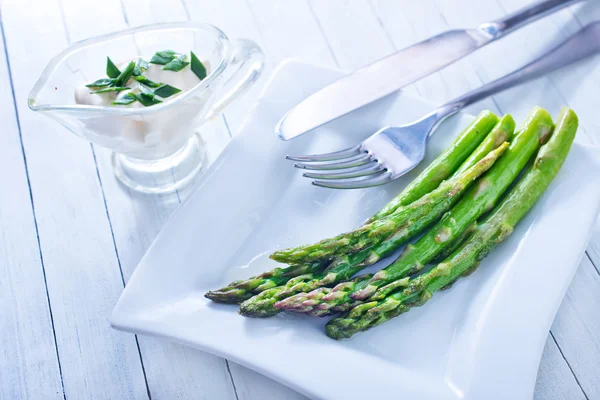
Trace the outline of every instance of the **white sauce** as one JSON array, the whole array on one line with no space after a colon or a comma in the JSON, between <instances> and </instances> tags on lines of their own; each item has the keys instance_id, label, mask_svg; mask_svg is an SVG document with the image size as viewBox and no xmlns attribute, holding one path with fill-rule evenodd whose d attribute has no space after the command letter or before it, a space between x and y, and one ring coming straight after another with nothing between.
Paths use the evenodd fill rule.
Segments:
<instances>
[{"instance_id":1,"label":"white sauce","mask_svg":"<svg viewBox=\"0 0 600 400\"><path fill-rule=\"evenodd\" d=\"M88 119L85 123L88 127L88 131L96 136L95 140L114 150L136 158L149 159L161 158L171 154L183 146L200 123L202 114L206 112L206 103L212 98L212 90L206 88L198 95L162 112L139 115L124 116L106 115ZM167 98L156 97L166 103L180 96L194 87L200 82L199 78L194 74L189 65L179 71L163 70L164 65L149 64L148 69L142 75L153 81L170 85L182 91ZM109 105L116 99L120 98L130 91L110 92L95 94L90 93L93 89L81 84L74 91L75 103L80 104L102 106L134 108L148 108L137 101L127 105ZM140 83L132 78L125 85L135 92L139 92ZM208 73L210 73L210 63L202 61ZM128 65L130 60L118 66L121 71ZM137 61L140 57L135 57L130 61ZM141 57L148 61L151 57Z\"/></svg>"},{"instance_id":2,"label":"white sauce","mask_svg":"<svg viewBox=\"0 0 600 400\"><path fill-rule=\"evenodd\" d=\"M162 101L169 101L179 96L188 91L198 84L200 80L191 69L189 65L179 71L163 70L164 65L153 64L149 64L148 68L142 75L155 82L170 85L182 91L165 99L157 96ZM93 89L82 84L76 87L74 95L77 104L104 106L110 105L114 100L122 97L130 91L112 92L92 94ZM138 86L142 85L132 77L125 86L131 87L134 92L139 92ZM141 103L136 101L127 105L114 105L118 107L135 108L144 107ZM130 61L137 61L140 57L136 57L131 60L123 63L118 66L121 71L128 65ZM203 64L209 74L209 66L207 61L202 61ZM151 57L141 57L143 59L148 61Z\"/></svg>"}]
</instances>

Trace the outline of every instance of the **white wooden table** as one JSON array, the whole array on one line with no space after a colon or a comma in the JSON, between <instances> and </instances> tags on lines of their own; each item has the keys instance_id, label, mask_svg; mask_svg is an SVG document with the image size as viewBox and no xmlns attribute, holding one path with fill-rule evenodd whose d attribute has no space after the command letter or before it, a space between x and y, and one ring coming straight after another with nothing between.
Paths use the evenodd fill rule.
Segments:
<instances>
[{"instance_id":1,"label":"white wooden table","mask_svg":"<svg viewBox=\"0 0 600 400\"><path fill-rule=\"evenodd\" d=\"M524 6L527 0L247 0L0 0L1 31L0 54L0 172L2 189L0 207L0 399L300 399L300 395L244 367L204 353L154 339L111 330L106 320L141 256L186 193L160 197L138 196L119 185L112 174L108 152L81 140L47 118L29 111L26 96L49 59L71 42L103 33L152 22L187 20L210 22L222 28L229 36L252 38L264 48L268 58L268 68L259 85L234 105L209 128L215 139L210 155L213 160L240 124L274 66L287 57L328 66L352 69L379 58L423 38L454 27L470 27ZM537 380L536 399L600 399L600 223L549 333ZM410 87L408 91L439 103L506 73L592 20L600 19L600 1L592 0L540 21ZM475 105L469 111L474 113L486 108L498 113L510 112L520 121L533 105L543 105L555 115L562 105L570 105L580 114L582 138L600 143L600 58L595 58Z\"/></svg>"}]
</instances>

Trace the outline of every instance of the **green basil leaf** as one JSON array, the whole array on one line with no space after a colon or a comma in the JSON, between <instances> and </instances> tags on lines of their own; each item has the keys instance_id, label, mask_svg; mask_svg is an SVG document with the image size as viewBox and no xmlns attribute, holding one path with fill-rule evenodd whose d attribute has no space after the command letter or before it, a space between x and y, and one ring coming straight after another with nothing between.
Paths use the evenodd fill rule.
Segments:
<instances>
[{"instance_id":1,"label":"green basil leaf","mask_svg":"<svg viewBox=\"0 0 600 400\"><path fill-rule=\"evenodd\" d=\"M128 93L116 100L111 103L113 105L128 105L136 101L137 100L136 96L132 93Z\"/></svg>"},{"instance_id":2,"label":"green basil leaf","mask_svg":"<svg viewBox=\"0 0 600 400\"><path fill-rule=\"evenodd\" d=\"M133 71L133 75L137 77L138 76L140 76L148 69L149 63L141 58L139 58Z\"/></svg>"},{"instance_id":3,"label":"green basil leaf","mask_svg":"<svg viewBox=\"0 0 600 400\"><path fill-rule=\"evenodd\" d=\"M106 74L108 76L111 78L117 78L120 74L121 72L118 68L112 61L109 57L107 57Z\"/></svg>"},{"instance_id":4,"label":"green basil leaf","mask_svg":"<svg viewBox=\"0 0 600 400\"><path fill-rule=\"evenodd\" d=\"M115 83L115 79L107 78L103 78L99 79L94 82L93 82L84 86L94 88L97 87L105 87L110 86Z\"/></svg>"},{"instance_id":5,"label":"green basil leaf","mask_svg":"<svg viewBox=\"0 0 600 400\"><path fill-rule=\"evenodd\" d=\"M201 80L203 80L207 75L207 71L205 67L202 63L192 51L191 53L191 69L197 77Z\"/></svg>"},{"instance_id":6,"label":"green basil leaf","mask_svg":"<svg viewBox=\"0 0 600 400\"><path fill-rule=\"evenodd\" d=\"M136 81L137 81L148 87L153 88L158 88L162 86L163 86L163 84L158 82L155 82L151 80L144 76L137 76L135 77Z\"/></svg>"},{"instance_id":7,"label":"green basil leaf","mask_svg":"<svg viewBox=\"0 0 600 400\"><path fill-rule=\"evenodd\" d=\"M186 57L186 55L181 55L176 58L175 58L164 66L162 70L168 70L177 72L181 70L188 65L189 65L189 62L184 61Z\"/></svg>"},{"instance_id":8,"label":"green basil leaf","mask_svg":"<svg viewBox=\"0 0 600 400\"><path fill-rule=\"evenodd\" d=\"M161 103L162 103L162 101L158 99L156 99L154 95L152 95L148 94L143 92L138 94L134 94L135 97L137 101L138 101L146 107Z\"/></svg>"},{"instance_id":9,"label":"green basil leaf","mask_svg":"<svg viewBox=\"0 0 600 400\"><path fill-rule=\"evenodd\" d=\"M159 96L163 98L167 98L177 93L181 92L181 90L170 85L166 84L154 90L154 94Z\"/></svg>"},{"instance_id":10,"label":"green basil leaf","mask_svg":"<svg viewBox=\"0 0 600 400\"><path fill-rule=\"evenodd\" d=\"M121 73L117 78L115 78L114 86L122 87L126 86L127 83L131 77L136 64L135 62L131 61L127 66Z\"/></svg>"},{"instance_id":11,"label":"green basil leaf","mask_svg":"<svg viewBox=\"0 0 600 400\"><path fill-rule=\"evenodd\" d=\"M109 92L118 92L126 90L127 90L131 89L127 87L106 87L108 88L104 88L97 90L89 92L92 94L95 94Z\"/></svg>"},{"instance_id":12,"label":"green basil leaf","mask_svg":"<svg viewBox=\"0 0 600 400\"><path fill-rule=\"evenodd\" d=\"M156 64L165 65L167 64L178 56L180 55L180 54L172 50L162 50L164 51L160 51L156 52L150 61L150 63Z\"/></svg>"}]
</instances>

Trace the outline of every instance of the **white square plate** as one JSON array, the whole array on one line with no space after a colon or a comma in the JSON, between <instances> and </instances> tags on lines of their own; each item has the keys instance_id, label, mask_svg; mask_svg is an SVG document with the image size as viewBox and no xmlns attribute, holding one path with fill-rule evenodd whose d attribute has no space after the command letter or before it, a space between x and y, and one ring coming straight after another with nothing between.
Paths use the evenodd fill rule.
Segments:
<instances>
[{"instance_id":1,"label":"white square plate","mask_svg":"<svg viewBox=\"0 0 600 400\"><path fill-rule=\"evenodd\" d=\"M111 323L117 329L163 337L227 358L263 373L313 398L332 399L398 398L415 399L531 399L540 358L549 327L587 244L600 201L600 149L576 143L555 181L511 236L486 259L475 274L458 282L452 289L436 294L429 303L377 328L339 343L324 335L325 320L298 315L281 315L268 319L246 319L238 315L236 306L214 304L202 297L206 291L275 266L266 256L272 250L317 240L356 227L398 193L419 171L384 187L350 191L330 190L312 186L283 156L330 151L352 146L382 126L404 123L432 109L425 101L402 95L391 96L333 122L315 132L289 142L281 142L274 133L274 125L289 108L310 93L340 76L340 72L290 61L277 70L241 130L202 179L199 189L185 202L167 224L140 263L113 311ZM425 166L474 118L461 113L443 124L430 140Z\"/></svg>"}]
</instances>

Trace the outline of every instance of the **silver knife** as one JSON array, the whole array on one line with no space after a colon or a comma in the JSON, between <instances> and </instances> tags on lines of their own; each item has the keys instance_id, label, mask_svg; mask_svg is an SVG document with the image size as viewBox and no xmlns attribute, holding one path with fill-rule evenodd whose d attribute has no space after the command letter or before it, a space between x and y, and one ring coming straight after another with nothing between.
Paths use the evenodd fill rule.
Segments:
<instances>
[{"instance_id":1,"label":"silver knife","mask_svg":"<svg viewBox=\"0 0 600 400\"><path fill-rule=\"evenodd\" d=\"M531 22L581 0L543 0L509 15L501 19L483 24L474 29L465 29L448 31L406 48L346 75L312 94L289 111L277 124L276 131L281 139L289 140L307 132L347 113L396 91L451 64L478 49Z\"/></svg>"}]
</instances>

